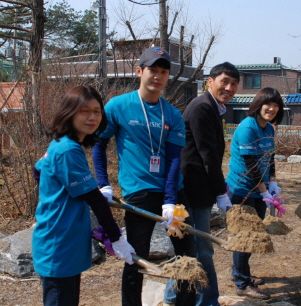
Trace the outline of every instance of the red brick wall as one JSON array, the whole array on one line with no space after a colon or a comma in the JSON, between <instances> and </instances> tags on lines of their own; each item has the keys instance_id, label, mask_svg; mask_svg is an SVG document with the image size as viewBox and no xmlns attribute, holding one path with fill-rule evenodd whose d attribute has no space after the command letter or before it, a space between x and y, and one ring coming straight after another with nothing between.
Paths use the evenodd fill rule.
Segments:
<instances>
[{"instance_id":1,"label":"red brick wall","mask_svg":"<svg viewBox=\"0 0 301 306\"><path fill-rule=\"evenodd\" d=\"M297 88L297 84L298 76L301 77L301 72L294 71L285 69L281 70L276 70L254 71L240 71L241 75L241 78L238 89L237 94L257 94L260 89L256 88L252 89L243 89L244 83L244 72L248 73L261 74L261 88L270 87L276 88L281 94L292 94L298 92Z\"/></svg>"}]
</instances>

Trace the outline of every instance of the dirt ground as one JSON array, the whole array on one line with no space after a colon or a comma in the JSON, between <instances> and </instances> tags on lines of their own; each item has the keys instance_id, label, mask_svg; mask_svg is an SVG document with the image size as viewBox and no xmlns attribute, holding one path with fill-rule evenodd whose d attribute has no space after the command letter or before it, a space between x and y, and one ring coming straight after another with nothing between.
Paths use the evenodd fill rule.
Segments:
<instances>
[{"instance_id":1,"label":"dirt ground","mask_svg":"<svg viewBox=\"0 0 301 306\"><path fill-rule=\"evenodd\" d=\"M301 164L288 164L280 161L276 166L278 179L283 188L282 194L286 201L287 212L282 219L286 225L292 228L291 232L284 236L272 236L275 252L270 254L263 255L259 254L253 254L250 261L252 275L263 278L267 283L260 288L271 295L271 300L266 301L267 304L282 301L291 303L297 306L301 306L301 221L294 212L300 202L301 192ZM121 306L121 277L123 266L123 262L114 257L108 255L105 262L94 266L82 274L80 306ZM41 286L39 280L16 279L8 275L0 274L0 306L41 306ZM214 258L219 284L220 295L232 296L236 295L234 284L231 280L230 274L232 262L232 253L216 245ZM8 219L0 216L0 232L7 235L29 227L32 223L33 219ZM214 228L212 232L222 238L226 239L228 234L227 229ZM122 211L115 212L115 216L122 224ZM146 276L145 278L162 282L162 279ZM224 172L227 173L227 160L225 160ZM1 192L1 201L5 200Z\"/></svg>"}]
</instances>

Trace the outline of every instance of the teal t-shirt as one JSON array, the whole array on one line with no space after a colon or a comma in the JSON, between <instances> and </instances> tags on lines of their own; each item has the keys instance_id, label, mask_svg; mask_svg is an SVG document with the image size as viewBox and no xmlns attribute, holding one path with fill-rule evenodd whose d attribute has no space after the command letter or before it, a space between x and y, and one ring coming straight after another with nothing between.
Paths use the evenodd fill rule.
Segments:
<instances>
[{"instance_id":1,"label":"teal t-shirt","mask_svg":"<svg viewBox=\"0 0 301 306\"><path fill-rule=\"evenodd\" d=\"M109 124L105 131L101 134L101 138L110 138L115 135L117 146L119 165L118 181L122 189L122 194L124 198L128 198L132 194L141 190L146 190L160 192L164 192L165 172L165 155L166 143L169 142L184 147L186 143L185 140L185 126L180 111L174 107L161 97L164 119L163 133L160 151L160 170L158 173L154 172L150 172L150 159L152 155L151 149L150 138L145 117L138 94L138 90L127 94L115 97L106 104L105 109L108 119ZM144 102L145 109L148 117L154 151L157 156L160 141L160 137L162 125L162 114L160 104L150 105ZM180 177L179 188L182 188L182 177Z\"/></svg>"},{"instance_id":2,"label":"teal t-shirt","mask_svg":"<svg viewBox=\"0 0 301 306\"><path fill-rule=\"evenodd\" d=\"M98 186L90 170L82 147L76 142L65 136L58 142L53 139L43 157L36 163L35 167L40 173L39 196L39 201L36 212L36 225L33 232L32 249L33 259L35 271L40 275L46 277L67 277L76 275L91 267L91 226L89 208L88 204L77 197L91 191Z\"/></svg>"},{"instance_id":3,"label":"teal t-shirt","mask_svg":"<svg viewBox=\"0 0 301 306\"><path fill-rule=\"evenodd\" d=\"M231 148L230 150L231 156L229 164L229 172L226 180L231 192L239 196L260 197L260 193L248 171L244 160L243 155L256 155L257 164L263 177L263 182L268 182L269 180L271 154L274 153L274 128L269 122L264 129L259 125L256 119L252 117L246 117L236 129L231 144Z\"/></svg>"}]
</instances>

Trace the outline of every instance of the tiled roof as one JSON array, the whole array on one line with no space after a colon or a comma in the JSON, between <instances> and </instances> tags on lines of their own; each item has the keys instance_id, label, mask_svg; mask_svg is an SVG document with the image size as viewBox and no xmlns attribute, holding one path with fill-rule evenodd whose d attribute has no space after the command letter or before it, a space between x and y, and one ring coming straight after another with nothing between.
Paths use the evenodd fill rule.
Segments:
<instances>
[{"instance_id":1,"label":"tiled roof","mask_svg":"<svg viewBox=\"0 0 301 306\"><path fill-rule=\"evenodd\" d=\"M250 104L252 102L255 96L255 94L245 95L247 94L243 94L241 95L235 95L231 100L229 103L233 103Z\"/></svg>"},{"instance_id":2,"label":"tiled roof","mask_svg":"<svg viewBox=\"0 0 301 306\"><path fill-rule=\"evenodd\" d=\"M286 97L286 103L301 103L301 94L299 93L295 93L297 94L291 94Z\"/></svg>"},{"instance_id":3,"label":"tiled roof","mask_svg":"<svg viewBox=\"0 0 301 306\"><path fill-rule=\"evenodd\" d=\"M253 64L239 65L235 65L235 67L239 70L267 70L284 69L290 69L286 66L281 64L278 64L274 63L276 64Z\"/></svg>"}]
</instances>

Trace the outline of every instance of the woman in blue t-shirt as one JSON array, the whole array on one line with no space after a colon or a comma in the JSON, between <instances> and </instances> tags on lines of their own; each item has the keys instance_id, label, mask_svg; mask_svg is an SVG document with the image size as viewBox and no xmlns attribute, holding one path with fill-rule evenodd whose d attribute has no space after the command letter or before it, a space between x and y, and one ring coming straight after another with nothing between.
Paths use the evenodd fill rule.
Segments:
<instances>
[{"instance_id":1,"label":"woman in blue t-shirt","mask_svg":"<svg viewBox=\"0 0 301 306\"><path fill-rule=\"evenodd\" d=\"M275 168L274 157L275 153L274 134L274 128L272 123L276 125L280 124L283 118L283 102L279 93L276 89L267 87L261 90L255 97L249 108L248 117L242 121L235 131L231 144L231 156L229 166L229 172L226 180L230 190L229 195L232 204L241 204L250 206L254 208L261 219L264 219L266 212L266 207L270 207L270 203L262 200L264 198L271 198L273 193L279 194L282 190L277 184L275 178ZM263 280L255 277L251 276L249 263L250 253L233 252L233 264L232 275L234 278L238 295L243 295L263 299L268 299L271 297L257 288L257 285L263 284Z\"/></svg>"},{"instance_id":2,"label":"woman in blue t-shirt","mask_svg":"<svg viewBox=\"0 0 301 306\"><path fill-rule=\"evenodd\" d=\"M34 267L36 272L41 276L43 291L43 302L45 306L77 306L79 302L81 273L91 267L91 236L90 207L109 238L116 255L128 263L133 264L131 253L135 251L126 241L114 219L107 201L97 187L97 183L90 170L82 146L87 147L92 146L98 139L96 135L100 134L107 127L107 120L101 97L93 87L77 86L67 92L58 108L48 129L48 135L53 139L44 155L36 164L34 170L35 176L39 182L39 201L36 213L37 222L33 233L32 248Z\"/></svg>"}]
</instances>

